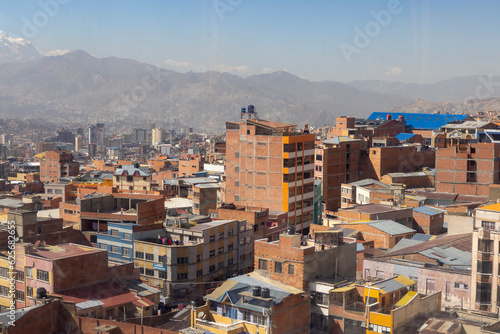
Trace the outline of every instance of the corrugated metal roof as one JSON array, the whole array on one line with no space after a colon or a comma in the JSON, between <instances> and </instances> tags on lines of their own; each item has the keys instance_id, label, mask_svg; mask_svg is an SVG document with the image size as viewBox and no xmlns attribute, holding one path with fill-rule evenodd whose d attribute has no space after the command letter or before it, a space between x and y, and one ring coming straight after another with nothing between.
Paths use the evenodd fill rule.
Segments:
<instances>
[{"instance_id":1,"label":"corrugated metal roof","mask_svg":"<svg viewBox=\"0 0 500 334\"><path fill-rule=\"evenodd\" d=\"M416 284L416 282L405 277L401 275L399 275L399 276L373 284L372 286L379 288L382 293L384 294L396 291L409 286Z\"/></svg>"},{"instance_id":2,"label":"corrugated metal roof","mask_svg":"<svg viewBox=\"0 0 500 334\"><path fill-rule=\"evenodd\" d=\"M82 310L95 307L104 305L104 303L99 300L97 300L93 299L95 300L90 300L83 302L81 302L74 305L79 309Z\"/></svg>"},{"instance_id":3,"label":"corrugated metal roof","mask_svg":"<svg viewBox=\"0 0 500 334\"><path fill-rule=\"evenodd\" d=\"M394 305L397 306L403 306L407 304L413 297L417 295L417 292L413 291L409 291Z\"/></svg>"},{"instance_id":4,"label":"corrugated metal roof","mask_svg":"<svg viewBox=\"0 0 500 334\"><path fill-rule=\"evenodd\" d=\"M421 241L404 238L398 242L391 250L392 251L394 251L409 247L413 246L422 242L424 241Z\"/></svg>"},{"instance_id":5,"label":"corrugated metal roof","mask_svg":"<svg viewBox=\"0 0 500 334\"><path fill-rule=\"evenodd\" d=\"M444 210L443 210L427 206L423 206L421 207L417 207L413 209L414 212L418 212L419 213L431 216L442 214L446 211Z\"/></svg>"},{"instance_id":6,"label":"corrugated metal roof","mask_svg":"<svg viewBox=\"0 0 500 334\"><path fill-rule=\"evenodd\" d=\"M374 112L367 118L370 120L385 120L387 117L387 115L391 115L393 119L397 119L401 116L403 116L407 127L415 129L438 130L443 126L451 122L458 122L463 121L471 116L468 115L460 115L438 114L414 113L404 113L382 112Z\"/></svg>"},{"instance_id":7,"label":"corrugated metal roof","mask_svg":"<svg viewBox=\"0 0 500 334\"><path fill-rule=\"evenodd\" d=\"M376 220L378 221L373 221L368 223L370 226L375 228L390 235L394 235L405 234L409 233L416 232L415 230L408 227L399 223L395 222L391 220Z\"/></svg>"},{"instance_id":8,"label":"corrugated metal roof","mask_svg":"<svg viewBox=\"0 0 500 334\"><path fill-rule=\"evenodd\" d=\"M338 144L341 142L347 142L358 141L357 139L349 138L351 137L339 136L335 136L331 138L323 141L322 142L322 143L327 144Z\"/></svg>"},{"instance_id":9,"label":"corrugated metal roof","mask_svg":"<svg viewBox=\"0 0 500 334\"><path fill-rule=\"evenodd\" d=\"M411 240L426 241L432 240L436 238L437 236L423 234L421 233L416 233L411 239Z\"/></svg>"},{"instance_id":10,"label":"corrugated metal roof","mask_svg":"<svg viewBox=\"0 0 500 334\"><path fill-rule=\"evenodd\" d=\"M405 141L412 138L412 137L416 136L416 134L408 133L400 133L394 137L401 141Z\"/></svg>"}]
</instances>

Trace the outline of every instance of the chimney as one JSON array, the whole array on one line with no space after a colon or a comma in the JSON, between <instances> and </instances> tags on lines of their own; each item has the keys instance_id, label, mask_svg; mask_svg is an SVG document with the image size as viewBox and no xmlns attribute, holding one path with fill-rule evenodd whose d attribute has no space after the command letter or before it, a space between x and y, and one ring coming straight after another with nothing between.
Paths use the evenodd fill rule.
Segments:
<instances>
[{"instance_id":1,"label":"chimney","mask_svg":"<svg viewBox=\"0 0 500 334\"><path fill-rule=\"evenodd\" d=\"M392 115L391 114L387 114L386 116L386 120L392 120Z\"/></svg>"}]
</instances>

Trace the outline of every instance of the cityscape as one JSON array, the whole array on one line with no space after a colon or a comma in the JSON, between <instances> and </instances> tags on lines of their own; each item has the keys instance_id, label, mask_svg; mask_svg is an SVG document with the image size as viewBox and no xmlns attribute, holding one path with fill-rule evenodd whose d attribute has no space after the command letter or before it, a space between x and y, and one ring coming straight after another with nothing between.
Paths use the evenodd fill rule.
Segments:
<instances>
[{"instance_id":1,"label":"cityscape","mask_svg":"<svg viewBox=\"0 0 500 334\"><path fill-rule=\"evenodd\" d=\"M147 1L9 0L0 3L0 334L86 334L282 334L461 334L500 333L500 72L496 39L498 4L485 1L441 1L306 2L222 0L192 2L151 0Z\"/></svg>"}]
</instances>

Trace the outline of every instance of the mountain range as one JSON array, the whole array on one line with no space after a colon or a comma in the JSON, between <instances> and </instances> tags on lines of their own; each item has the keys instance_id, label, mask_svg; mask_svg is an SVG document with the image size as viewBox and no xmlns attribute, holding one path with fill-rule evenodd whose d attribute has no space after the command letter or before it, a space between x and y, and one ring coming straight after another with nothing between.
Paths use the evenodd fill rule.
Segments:
<instances>
[{"instance_id":1,"label":"mountain range","mask_svg":"<svg viewBox=\"0 0 500 334\"><path fill-rule=\"evenodd\" d=\"M240 116L240 108L250 104L254 105L260 118L301 125L305 123L318 126L335 123L335 117L342 115L365 117L374 111L427 112L469 113L479 108L500 109L500 91L496 85L500 78L484 76L451 79L433 84L410 84L369 80L346 83L330 81L312 82L283 71L251 76L244 78L227 73L214 72L194 73L179 73L131 60L113 57L105 58L96 58L81 50L58 56L42 56L30 42L22 39L9 37L0 31L0 118L40 118L63 124L85 126L93 122L106 122L108 129L119 131L154 123L167 128L185 126L195 127L197 131L222 132L226 121L237 121Z\"/></svg>"}]
</instances>

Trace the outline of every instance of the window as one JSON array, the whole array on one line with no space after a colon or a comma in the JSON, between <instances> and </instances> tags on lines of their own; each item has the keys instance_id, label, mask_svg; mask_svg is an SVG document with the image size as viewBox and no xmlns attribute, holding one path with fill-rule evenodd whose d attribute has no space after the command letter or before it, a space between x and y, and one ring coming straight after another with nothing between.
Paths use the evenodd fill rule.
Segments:
<instances>
[{"instance_id":1,"label":"window","mask_svg":"<svg viewBox=\"0 0 500 334\"><path fill-rule=\"evenodd\" d=\"M196 275L197 279L198 277L202 277L203 275L203 270L201 269L199 271L198 269Z\"/></svg>"},{"instance_id":2,"label":"window","mask_svg":"<svg viewBox=\"0 0 500 334\"><path fill-rule=\"evenodd\" d=\"M9 278L9 269L4 267L0 267L0 277L4 277Z\"/></svg>"},{"instance_id":3,"label":"window","mask_svg":"<svg viewBox=\"0 0 500 334\"><path fill-rule=\"evenodd\" d=\"M234 250L233 249L233 244L229 244L228 247L228 251Z\"/></svg>"},{"instance_id":4,"label":"window","mask_svg":"<svg viewBox=\"0 0 500 334\"><path fill-rule=\"evenodd\" d=\"M29 297L33 297L33 288L31 287L27 287L27 296Z\"/></svg>"},{"instance_id":5,"label":"window","mask_svg":"<svg viewBox=\"0 0 500 334\"><path fill-rule=\"evenodd\" d=\"M224 253L224 247L219 247L218 250L218 254L220 254Z\"/></svg>"},{"instance_id":6,"label":"window","mask_svg":"<svg viewBox=\"0 0 500 334\"><path fill-rule=\"evenodd\" d=\"M267 270L267 260L259 259L259 269Z\"/></svg>"},{"instance_id":7,"label":"window","mask_svg":"<svg viewBox=\"0 0 500 334\"><path fill-rule=\"evenodd\" d=\"M42 281L49 282L49 272L43 270L37 269L37 279Z\"/></svg>"},{"instance_id":8,"label":"window","mask_svg":"<svg viewBox=\"0 0 500 334\"><path fill-rule=\"evenodd\" d=\"M136 268L138 269L140 274L143 275L144 273L144 269L145 268L141 267Z\"/></svg>"},{"instance_id":9,"label":"window","mask_svg":"<svg viewBox=\"0 0 500 334\"><path fill-rule=\"evenodd\" d=\"M132 239L132 235L129 233L124 233L123 235L123 239L126 240L130 240Z\"/></svg>"},{"instance_id":10,"label":"window","mask_svg":"<svg viewBox=\"0 0 500 334\"><path fill-rule=\"evenodd\" d=\"M213 235L209 237L209 242L214 242L215 240L215 235Z\"/></svg>"},{"instance_id":11,"label":"window","mask_svg":"<svg viewBox=\"0 0 500 334\"><path fill-rule=\"evenodd\" d=\"M107 250L107 245L105 244L100 243L99 246L100 249Z\"/></svg>"},{"instance_id":12,"label":"window","mask_svg":"<svg viewBox=\"0 0 500 334\"><path fill-rule=\"evenodd\" d=\"M197 262L201 262L202 256L201 254L197 254Z\"/></svg>"},{"instance_id":13,"label":"window","mask_svg":"<svg viewBox=\"0 0 500 334\"><path fill-rule=\"evenodd\" d=\"M4 296L8 296L9 294L9 288L4 286L0 286L0 295Z\"/></svg>"},{"instance_id":14,"label":"window","mask_svg":"<svg viewBox=\"0 0 500 334\"><path fill-rule=\"evenodd\" d=\"M177 279L187 279L187 273L178 273L177 275Z\"/></svg>"},{"instance_id":15,"label":"window","mask_svg":"<svg viewBox=\"0 0 500 334\"><path fill-rule=\"evenodd\" d=\"M282 263L280 262L275 262L274 265L275 263L275 267L274 269L275 273L282 273Z\"/></svg>"},{"instance_id":16,"label":"window","mask_svg":"<svg viewBox=\"0 0 500 334\"><path fill-rule=\"evenodd\" d=\"M492 274L492 262L490 261L484 261L478 260L477 263L477 269L478 273L483 274Z\"/></svg>"},{"instance_id":17,"label":"window","mask_svg":"<svg viewBox=\"0 0 500 334\"><path fill-rule=\"evenodd\" d=\"M177 257L177 264L184 264L188 263L188 257Z\"/></svg>"},{"instance_id":18,"label":"window","mask_svg":"<svg viewBox=\"0 0 500 334\"><path fill-rule=\"evenodd\" d=\"M215 250L210 250L209 253L209 257L214 257L215 255Z\"/></svg>"},{"instance_id":19,"label":"window","mask_svg":"<svg viewBox=\"0 0 500 334\"><path fill-rule=\"evenodd\" d=\"M476 298L476 302L482 304L489 304L491 301L491 283L484 283L478 282L477 285Z\"/></svg>"},{"instance_id":20,"label":"window","mask_svg":"<svg viewBox=\"0 0 500 334\"><path fill-rule=\"evenodd\" d=\"M118 238L119 234L119 231L115 229L112 229L111 231L111 235L113 236L117 236Z\"/></svg>"},{"instance_id":21,"label":"window","mask_svg":"<svg viewBox=\"0 0 500 334\"><path fill-rule=\"evenodd\" d=\"M146 255L146 260L154 261L154 254L148 253L144 254Z\"/></svg>"},{"instance_id":22,"label":"window","mask_svg":"<svg viewBox=\"0 0 500 334\"><path fill-rule=\"evenodd\" d=\"M24 291L22 291L16 290L15 292L15 296L16 300L20 301L24 301L25 297Z\"/></svg>"},{"instance_id":23,"label":"window","mask_svg":"<svg viewBox=\"0 0 500 334\"><path fill-rule=\"evenodd\" d=\"M166 271L158 271L158 277L162 279L167 279L167 275Z\"/></svg>"},{"instance_id":24,"label":"window","mask_svg":"<svg viewBox=\"0 0 500 334\"><path fill-rule=\"evenodd\" d=\"M144 258L144 254L145 253L136 251L135 253L135 257L138 258L144 259L142 258Z\"/></svg>"},{"instance_id":25,"label":"window","mask_svg":"<svg viewBox=\"0 0 500 334\"><path fill-rule=\"evenodd\" d=\"M42 234L42 226L38 225L40 226L37 226L37 234Z\"/></svg>"},{"instance_id":26,"label":"window","mask_svg":"<svg viewBox=\"0 0 500 334\"><path fill-rule=\"evenodd\" d=\"M215 265L211 265L210 267L209 265L209 272L211 273L215 272Z\"/></svg>"},{"instance_id":27,"label":"window","mask_svg":"<svg viewBox=\"0 0 500 334\"><path fill-rule=\"evenodd\" d=\"M26 276L29 278L33 278L33 268L29 267L27 267L26 270Z\"/></svg>"},{"instance_id":28,"label":"window","mask_svg":"<svg viewBox=\"0 0 500 334\"><path fill-rule=\"evenodd\" d=\"M155 270L146 268L145 270L145 274L149 276L154 276L154 271Z\"/></svg>"},{"instance_id":29,"label":"window","mask_svg":"<svg viewBox=\"0 0 500 334\"><path fill-rule=\"evenodd\" d=\"M478 242L478 251L481 252L491 253L492 251L493 240L489 240L479 239Z\"/></svg>"},{"instance_id":30,"label":"window","mask_svg":"<svg viewBox=\"0 0 500 334\"><path fill-rule=\"evenodd\" d=\"M490 230L494 230L495 228L495 222L489 221L482 221L481 225L483 229Z\"/></svg>"},{"instance_id":31,"label":"window","mask_svg":"<svg viewBox=\"0 0 500 334\"><path fill-rule=\"evenodd\" d=\"M123 248L122 251L122 255L128 257L130 257L130 248Z\"/></svg>"},{"instance_id":32,"label":"window","mask_svg":"<svg viewBox=\"0 0 500 334\"><path fill-rule=\"evenodd\" d=\"M112 308L107 310L106 311L106 318L110 319L110 318L114 317L114 309Z\"/></svg>"},{"instance_id":33,"label":"window","mask_svg":"<svg viewBox=\"0 0 500 334\"><path fill-rule=\"evenodd\" d=\"M231 259L228 259L228 266L233 265L233 258L229 258Z\"/></svg>"},{"instance_id":34,"label":"window","mask_svg":"<svg viewBox=\"0 0 500 334\"><path fill-rule=\"evenodd\" d=\"M288 274L293 275L294 275L294 265L289 264L288 267Z\"/></svg>"},{"instance_id":35,"label":"window","mask_svg":"<svg viewBox=\"0 0 500 334\"><path fill-rule=\"evenodd\" d=\"M19 281L23 281L24 283L24 272L22 271L18 271L16 274L16 280Z\"/></svg>"},{"instance_id":36,"label":"window","mask_svg":"<svg viewBox=\"0 0 500 334\"><path fill-rule=\"evenodd\" d=\"M127 182L132 182L133 181L133 177L131 176L127 176Z\"/></svg>"},{"instance_id":37,"label":"window","mask_svg":"<svg viewBox=\"0 0 500 334\"><path fill-rule=\"evenodd\" d=\"M111 245L111 252L114 253L119 253L119 247L117 246Z\"/></svg>"},{"instance_id":38,"label":"window","mask_svg":"<svg viewBox=\"0 0 500 334\"><path fill-rule=\"evenodd\" d=\"M219 234L219 240L224 238L224 232L223 232Z\"/></svg>"}]
</instances>

